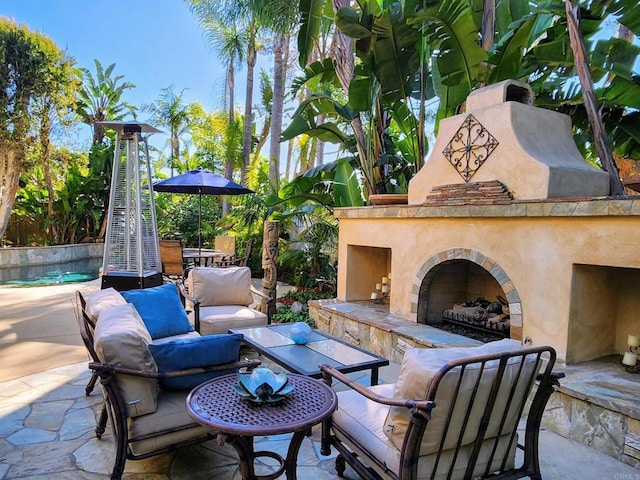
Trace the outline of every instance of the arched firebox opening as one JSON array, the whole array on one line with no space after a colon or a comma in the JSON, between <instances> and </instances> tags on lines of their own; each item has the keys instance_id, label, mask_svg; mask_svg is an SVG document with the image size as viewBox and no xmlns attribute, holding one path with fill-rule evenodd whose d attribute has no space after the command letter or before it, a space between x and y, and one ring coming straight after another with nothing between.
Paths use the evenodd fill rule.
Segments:
<instances>
[{"instance_id":1,"label":"arched firebox opening","mask_svg":"<svg viewBox=\"0 0 640 480\"><path fill-rule=\"evenodd\" d=\"M432 259L423 266L416 281L417 299L416 310L418 322L429 325L486 342L503 338L521 339L522 319L519 297L510 280L500 266L490 259L476 252L458 249L446 252Z\"/></svg>"}]
</instances>

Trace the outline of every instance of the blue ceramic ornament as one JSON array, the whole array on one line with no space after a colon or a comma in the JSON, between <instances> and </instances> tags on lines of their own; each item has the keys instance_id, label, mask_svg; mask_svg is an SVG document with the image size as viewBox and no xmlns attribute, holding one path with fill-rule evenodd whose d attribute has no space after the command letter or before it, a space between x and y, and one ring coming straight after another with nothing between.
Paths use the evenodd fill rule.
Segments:
<instances>
[{"instance_id":1,"label":"blue ceramic ornament","mask_svg":"<svg viewBox=\"0 0 640 480\"><path fill-rule=\"evenodd\" d=\"M311 333L311 328L307 323L303 322L297 322L291 326L289 334L292 340L297 344L306 344L309 340Z\"/></svg>"}]
</instances>

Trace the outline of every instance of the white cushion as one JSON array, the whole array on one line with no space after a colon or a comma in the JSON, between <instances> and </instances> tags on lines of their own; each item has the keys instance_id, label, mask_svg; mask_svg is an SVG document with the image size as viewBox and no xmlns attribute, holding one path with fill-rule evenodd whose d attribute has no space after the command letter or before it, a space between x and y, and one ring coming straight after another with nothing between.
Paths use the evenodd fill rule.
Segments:
<instances>
[{"instance_id":1,"label":"white cushion","mask_svg":"<svg viewBox=\"0 0 640 480\"><path fill-rule=\"evenodd\" d=\"M157 367L148 347L151 342L151 337L142 320L137 313L133 305L124 303L101 311L98 317L95 331L94 346L99 358L102 362L128 368L153 372L157 372ZM131 417L155 412L157 407L158 387L157 380L120 374L117 379L119 389L127 406L127 414Z\"/></svg>"},{"instance_id":2,"label":"white cushion","mask_svg":"<svg viewBox=\"0 0 640 480\"><path fill-rule=\"evenodd\" d=\"M338 408L332 415L335 435L352 450L359 454L359 460L366 463L383 476L385 468L398 475L400 467L400 450L393 445L383 431L385 420L389 407L372 401L352 390L338 392ZM438 463L435 480L444 480L448 478L448 470L453 459L455 450L451 449L443 452L438 461L437 454L419 456L418 479L430 479L437 459ZM506 469L513 468L517 439L517 435L509 446L510 435L504 435L499 440L490 471L498 471L506 450L510 447ZM484 474L495 443L494 438L483 442L474 471L474 476ZM458 453L451 479L463 479L472 450L471 446L464 446ZM395 385L381 385L370 388L376 393L388 397L392 395ZM367 457L375 458L384 464L384 468L367 461ZM350 438L356 439L358 443L353 443ZM428 426L425 435L430 432Z\"/></svg>"},{"instance_id":3,"label":"white cushion","mask_svg":"<svg viewBox=\"0 0 640 480\"><path fill-rule=\"evenodd\" d=\"M385 462L389 456L395 455L390 449L398 451L383 433L384 422L390 406L371 401L354 390L349 390L337 392L338 400L338 407L332 415L332 422L355 438L364 446L371 456ZM394 384L387 384L370 387L371 390L380 395L387 397L393 397Z\"/></svg>"},{"instance_id":4,"label":"white cushion","mask_svg":"<svg viewBox=\"0 0 640 480\"><path fill-rule=\"evenodd\" d=\"M187 278L187 286L190 295L200 300L200 306L238 305L249 306L253 301L253 297L251 293L251 270L247 267L229 267L225 268L215 267L198 267L191 270Z\"/></svg>"},{"instance_id":5,"label":"white cushion","mask_svg":"<svg viewBox=\"0 0 640 480\"><path fill-rule=\"evenodd\" d=\"M435 401L437 407L433 411L420 450L421 455L426 455L437 451L446 428L445 450L454 447L464 426L463 445L474 442L491 386L497 374L497 362L493 362L485 367L469 418L468 424L464 427L465 413L472 398L464 394L474 388L480 374L479 365L468 366L459 393L456 388L461 369L457 367L449 372L440 383ZM411 349L405 353L393 397L422 400L426 399L434 377L448 362L469 357L522 349L517 341L505 340L488 343L479 347L443 349ZM503 412L509 399L512 385L519 372L519 357L511 359L505 371L500 388L503 394L498 396L485 438L491 438L500 434L499 430ZM537 366L534 355L527 357L526 366L516 388L502 433L511 431L518 419L519 413L515 408L529 391L531 372ZM384 432L397 448L401 448L409 420L409 410L401 407L391 407L385 421ZM455 406L451 422L447 427L449 408L454 402Z\"/></svg>"},{"instance_id":6,"label":"white cushion","mask_svg":"<svg viewBox=\"0 0 640 480\"><path fill-rule=\"evenodd\" d=\"M129 419L129 436L133 437L148 434L154 434L164 429L181 428L187 425L192 425L192 427L163 435L130 443L130 447L134 454L139 455L184 441L201 437L212 432L211 428L202 426L196 423L187 413L185 405L187 392L169 391L163 390L158 401L157 412Z\"/></svg>"},{"instance_id":7,"label":"white cushion","mask_svg":"<svg viewBox=\"0 0 640 480\"><path fill-rule=\"evenodd\" d=\"M223 306L209 306L200 308L200 335L206 335L228 333L229 329L234 328L239 328L263 325L267 325L268 319L266 314L245 306L231 305L225 305Z\"/></svg>"},{"instance_id":8,"label":"white cushion","mask_svg":"<svg viewBox=\"0 0 640 480\"><path fill-rule=\"evenodd\" d=\"M122 305L127 303L123 296L116 290L112 287L100 290L93 292L86 297L86 311L92 318L95 322L102 310L109 308L113 306Z\"/></svg>"}]
</instances>

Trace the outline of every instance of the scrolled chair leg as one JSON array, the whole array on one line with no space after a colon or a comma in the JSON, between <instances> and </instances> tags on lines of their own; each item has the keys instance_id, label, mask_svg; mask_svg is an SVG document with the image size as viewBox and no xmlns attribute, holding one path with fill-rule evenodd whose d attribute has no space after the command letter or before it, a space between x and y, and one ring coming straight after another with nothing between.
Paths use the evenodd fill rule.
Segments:
<instances>
[{"instance_id":1,"label":"scrolled chair leg","mask_svg":"<svg viewBox=\"0 0 640 480\"><path fill-rule=\"evenodd\" d=\"M98 422L95 431L96 437L101 440L102 435L105 431L108 418L107 408L105 403L103 403Z\"/></svg>"},{"instance_id":2,"label":"scrolled chair leg","mask_svg":"<svg viewBox=\"0 0 640 480\"><path fill-rule=\"evenodd\" d=\"M91 377L85 389L85 394L86 396L90 396L95 387L98 377L97 373L94 371L92 371Z\"/></svg>"},{"instance_id":3,"label":"scrolled chair leg","mask_svg":"<svg viewBox=\"0 0 640 480\"><path fill-rule=\"evenodd\" d=\"M346 469L346 462L344 457L342 454L338 454L335 461L335 467L337 474L339 477L343 477Z\"/></svg>"}]
</instances>

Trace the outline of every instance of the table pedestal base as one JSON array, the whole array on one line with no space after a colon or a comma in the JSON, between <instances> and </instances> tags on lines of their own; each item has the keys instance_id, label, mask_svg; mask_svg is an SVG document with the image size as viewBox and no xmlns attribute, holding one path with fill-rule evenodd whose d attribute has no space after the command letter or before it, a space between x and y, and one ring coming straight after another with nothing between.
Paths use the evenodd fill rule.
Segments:
<instances>
[{"instance_id":1,"label":"table pedestal base","mask_svg":"<svg viewBox=\"0 0 640 480\"><path fill-rule=\"evenodd\" d=\"M286 472L286 476L287 480L297 480L297 475L296 470L298 453L304 438L308 432L303 431L294 433L288 449L286 459L274 452L266 451L254 451L254 446L253 437L232 435L219 437L219 442L225 442L232 446L238 454L240 461L240 472L243 480L274 480ZM274 459L280 463L279 467L275 472L265 475L255 475L255 460L261 457L266 457Z\"/></svg>"}]
</instances>

